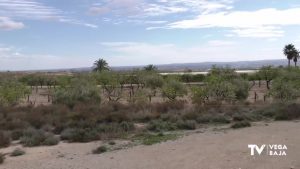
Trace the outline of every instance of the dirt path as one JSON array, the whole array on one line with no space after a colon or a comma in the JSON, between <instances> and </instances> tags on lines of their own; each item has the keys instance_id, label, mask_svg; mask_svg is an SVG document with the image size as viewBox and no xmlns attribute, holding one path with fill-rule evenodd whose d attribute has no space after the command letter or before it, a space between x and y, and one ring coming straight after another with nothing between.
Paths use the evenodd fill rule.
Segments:
<instances>
[{"instance_id":1,"label":"dirt path","mask_svg":"<svg viewBox=\"0 0 300 169\"><path fill-rule=\"evenodd\" d=\"M218 131L219 132L210 131L202 133L195 133L176 140L150 146L139 146L128 149L97 155L90 154L91 150L98 146L101 143L73 144L62 143L54 147L42 147L26 149L27 154L20 157L8 157L3 165L0 165L0 169L300 169L300 122L275 122L267 125L260 123L253 127L236 130ZM250 156L250 151L247 147L248 144L284 144L288 146L287 156L275 157L265 155L257 156ZM0 150L1 151L9 151L10 148Z\"/></svg>"}]
</instances>

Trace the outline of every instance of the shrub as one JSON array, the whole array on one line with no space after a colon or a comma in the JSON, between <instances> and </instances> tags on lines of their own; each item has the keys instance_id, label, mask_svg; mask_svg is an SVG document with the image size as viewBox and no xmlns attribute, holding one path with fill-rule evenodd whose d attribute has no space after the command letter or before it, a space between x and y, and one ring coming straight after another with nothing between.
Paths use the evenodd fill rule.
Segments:
<instances>
[{"instance_id":1,"label":"shrub","mask_svg":"<svg viewBox=\"0 0 300 169\"><path fill-rule=\"evenodd\" d=\"M229 117L228 117L224 115L220 115L216 114L217 115L213 115L211 121L211 122L215 123L219 123L224 124L230 123Z\"/></svg>"},{"instance_id":2,"label":"shrub","mask_svg":"<svg viewBox=\"0 0 300 169\"><path fill-rule=\"evenodd\" d=\"M0 154L0 164L3 164L5 159L5 155L1 153Z\"/></svg>"},{"instance_id":3,"label":"shrub","mask_svg":"<svg viewBox=\"0 0 300 169\"><path fill-rule=\"evenodd\" d=\"M212 115L207 114L203 114L201 115L198 117L197 117L196 121L199 123L210 123L212 118Z\"/></svg>"},{"instance_id":4,"label":"shrub","mask_svg":"<svg viewBox=\"0 0 300 169\"><path fill-rule=\"evenodd\" d=\"M67 140L71 142L87 142L97 140L100 138L98 132L97 133L96 129L91 129L73 128L68 128L70 129L65 129L61 134L61 139L63 140Z\"/></svg>"},{"instance_id":5,"label":"shrub","mask_svg":"<svg viewBox=\"0 0 300 169\"><path fill-rule=\"evenodd\" d=\"M175 126L177 125L173 123L160 120L154 120L150 122L147 127L148 130L153 131L159 132L162 131L169 131L174 130L178 127Z\"/></svg>"},{"instance_id":6,"label":"shrub","mask_svg":"<svg viewBox=\"0 0 300 169\"><path fill-rule=\"evenodd\" d=\"M142 134L136 135L134 139L137 141L141 141L142 144L147 145L151 145L170 140L174 140L179 137L177 136L179 135L173 134L166 134L160 133L156 134L144 133Z\"/></svg>"},{"instance_id":7,"label":"shrub","mask_svg":"<svg viewBox=\"0 0 300 169\"><path fill-rule=\"evenodd\" d=\"M54 103L63 104L73 107L75 104L80 102L83 103L99 103L101 100L101 98L95 82L91 81L91 79L89 79L81 77L76 77L78 78L73 79L68 87L64 86L59 88L55 90L54 97Z\"/></svg>"},{"instance_id":8,"label":"shrub","mask_svg":"<svg viewBox=\"0 0 300 169\"><path fill-rule=\"evenodd\" d=\"M11 141L8 133L3 131L0 131L0 148L1 148L9 146Z\"/></svg>"},{"instance_id":9,"label":"shrub","mask_svg":"<svg viewBox=\"0 0 300 169\"><path fill-rule=\"evenodd\" d=\"M156 103L151 105L157 112L162 113L166 113L172 110L183 110L185 107L186 102L184 101L179 100L175 100L173 101L169 101L161 103Z\"/></svg>"},{"instance_id":10,"label":"shrub","mask_svg":"<svg viewBox=\"0 0 300 169\"><path fill-rule=\"evenodd\" d=\"M187 91L184 85L185 84L180 83L178 80L174 79L170 79L168 80L167 80L165 84L163 86L162 90L163 96L167 98L171 101L177 100L175 99L178 97L182 97L187 94Z\"/></svg>"},{"instance_id":11,"label":"shrub","mask_svg":"<svg viewBox=\"0 0 300 169\"><path fill-rule=\"evenodd\" d=\"M9 155L13 157L17 156L21 156L25 154L25 151L19 148L17 148Z\"/></svg>"},{"instance_id":12,"label":"shrub","mask_svg":"<svg viewBox=\"0 0 300 169\"><path fill-rule=\"evenodd\" d=\"M250 127L251 125L251 123L247 121L240 121L235 123L230 127L235 129L239 128Z\"/></svg>"},{"instance_id":13,"label":"shrub","mask_svg":"<svg viewBox=\"0 0 300 169\"><path fill-rule=\"evenodd\" d=\"M115 145L117 143L114 141L109 141L109 143L107 144L111 145Z\"/></svg>"},{"instance_id":14,"label":"shrub","mask_svg":"<svg viewBox=\"0 0 300 169\"><path fill-rule=\"evenodd\" d=\"M130 122L128 122L124 121L119 124L119 125L122 130L126 132L134 130L134 124Z\"/></svg>"},{"instance_id":15,"label":"shrub","mask_svg":"<svg viewBox=\"0 0 300 169\"><path fill-rule=\"evenodd\" d=\"M46 138L45 133L41 130L37 130L32 128L28 128L30 129L25 130L22 137L21 138L21 142L24 146L31 147L36 146L40 146Z\"/></svg>"},{"instance_id":16,"label":"shrub","mask_svg":"<svg viewBox=\"0 0 300 169\"><path fill-rule=\"evenodd\" d=\"M42 130L38 130L30 128L26 130L25 130L23 135L21 138L21 143L25 146L30 147L44 145L54 145L58 144L59 140L56 138L55 137L52 133L48 133Z\"/></svg>"},{"instance_id":17,"label":"shrub","mask_svg":"<svg viewBox=\"0 0 300 169\"><path fill-rule=\"evenodd\" d=\"M52 135L46 136L48 137L44 140L43 145L51 146L56 145L59 143L60 139L59 138L54 136L55 135L50 134Z\"/></svg>"},{"instance_id":18,"label":"shrub","mask_svg":"<svg viewBox=\"0 0 300 169\"><path fill-rule=\"evenodd\" d=\"M278 111L275 115L275 120L291 120L300 118L300 105L295 103L291 103L293 104L288 104L283 107L283 108L278 110Z\"/></svg>"},{"instance_id":19,"label":"shrub","mask_svg":"<svg viewBox=\"0 0 300 169\"><path fill-rule=\"evenodd\" d=\"M17 129L16 129L12 131L11 134L11 139L14 140L19 140L23 135L23 130Z\"/></svg>"},{"instance_id":20,"label":"shrub","mask_svg":"<svg viewBox=\"0 0 300 169\"><path fill-rule=\"evenodd\" d=\"M199 114L200 113L198 113L194 111L195 112L190 112L183 114L182 119L187 120L194 120L198 118Z\"/></svg>"},{"instance_id":21,"label":"shrub","mask_svg":"<svg viewBox=\"0 0 300 169\"><path fill-rule=\"evenodd\" d=\"M184 120L186 121L181 120L177 122L177 127L180 129L191 130L195 130L196 128L196 121L194 120Z\"/></svg>"},{"instance_id":22,"label":"shrub","mask_svg":"<svg viewBox=\"0 0 300 169\"><path fill-rule=\"evenodd\" d=\"M105 146L101 146L99 147L91 152L93 152L93 154L100 154L108 151L108 148Z\"/></svg>"},{"instance_id":23,"label":"shrub","mask_svg":"<svg viewBox=\"0 0 300 169\"><path fill-rule=\"evenodd\" d=\"M235 114L233 117L233 121L241 121L246 120L247 117L243 116L245 115L239 114Z\"/></svg>"}]
</instances>

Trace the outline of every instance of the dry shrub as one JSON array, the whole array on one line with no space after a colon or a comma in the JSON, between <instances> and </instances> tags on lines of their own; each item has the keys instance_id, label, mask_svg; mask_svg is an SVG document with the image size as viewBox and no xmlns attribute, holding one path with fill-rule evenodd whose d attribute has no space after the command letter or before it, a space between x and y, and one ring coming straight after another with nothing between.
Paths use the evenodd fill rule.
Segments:
<instances>
[{"instance_id":1,"label":"dry shrub","mask_svg":"<svg viewBox=\"0 0 300 169\"><path fill-rule=\"evenodd\" d=\"M1 131L0 132L0 148L6 147L10 145L11 140L9 134L7 132Z\"/></svg>"},{"instance_id":2,"label":"dry shrub","mask_svg":"<svg viewBox=\"0 0 300 169\"><path fill-rule=\"evenodd\" d=\"M174 100L176 101L170 101L161 103L157 103L153 104L153 109L160 113L166 113L172 110L183 110L185 108L186 102L186 101L177 100L179 101Z\"/></svg>"}]
</instances>

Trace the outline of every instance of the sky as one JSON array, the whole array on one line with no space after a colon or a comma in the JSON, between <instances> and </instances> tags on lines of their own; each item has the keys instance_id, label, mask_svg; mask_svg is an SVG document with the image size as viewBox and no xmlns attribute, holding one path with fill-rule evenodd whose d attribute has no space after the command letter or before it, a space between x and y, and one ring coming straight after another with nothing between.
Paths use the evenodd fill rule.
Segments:
<instances>
[{"instance_id":1,"label":"sky","mask_svg":"<svg viewBox=\"0 0 300 169\"><path fill-rule=\"evenodd\" d=\"M0 0L0 70L24 70L91 67L94 61L100 58L106 59L110 66L124 66L158 64L208 62L206 61L221 62L276 59L284 59L285 57L282 52L283 46L291 42L300 48L300 1L296 0Z\"/></svg>"}]
</instances>

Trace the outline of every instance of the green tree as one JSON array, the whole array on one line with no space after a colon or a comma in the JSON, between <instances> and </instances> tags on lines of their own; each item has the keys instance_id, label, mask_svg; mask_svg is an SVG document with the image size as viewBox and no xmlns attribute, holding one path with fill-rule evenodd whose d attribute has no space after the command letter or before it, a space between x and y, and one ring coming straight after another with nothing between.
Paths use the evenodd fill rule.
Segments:
<instances>
[{"instance_id":1,"label":"green tree","mask_svg":"<svg viewBox=\"0 0 300 169\"><path fill-rule=\"evenodd\" d=\"M263 67L262 67L258 73L258 76L260 76L260 78L266 81L267 89L270 89L270 84L272 80L278 76L278 69L274 68L271 66L265 66Z\"/></svg>"},{"instance_id":2,"label":"green tree","mask_svg":"<svg viewBox=\"0 0 300 169\"><path fill-rule=\"evenodd\" d=\"M151 64L144 67L145 72L146 71L157 71L158 70L157 67Z\"/></svg>"},{"instance_id":3,"label":"green tree","mask_svg":"<svg viewBox=\"0 0 300 169\"><path fill-rule=\"evenodd\" d=\"M163 96L168 98L171 101L175 101L177 97L182 97L187 94L187 91L185 85L180 82L176 79L167 79L163 86L162 90Z\"/></svg>"},{"instance_id":4,"label":"green tree","mask_svg":"<svg viewBox=\"0 0 300 169\"><path fill-rule=\"evenodd\" d=\"M101 86L104 91L104 93L110 101L117 101L121 99L122 97L121 78L119 74L118 73L110 72L100 72L102 73L97 73L95 74L97 81Z\"/></svg>"},{"instance_id":5,"label":"green tree","mask_svg":"<svg viewBox=\"0 0 300 169\"><path fill-rule=\"evenodd\" d=\"M269 93L275 100L279 100L283 102L288 101L292 101L297 99L300 95L300 70L295 68L290 68L286 69L280 69L278 75L273 81L271 89L269 92Z\"/></svg>"},{"instance_id":6,"label":"green tree","mask_svg":"<svg viewBox=\"0 0 300 169\"><path fill-rule=\"evenodd\" d=\"M10 79L2 82L0 88L0 103L5 106L10 106L18 104L21 100L25 98L26 96L27 95L31 93L29 88L26 87L26 86L14 79Z\"/></svg>"},{"instance_id":7,"label":"green tree","mask_svg":"<svg viewBox=\"0 0 300 169\"><path fill-rule=\"evenodd\" d=\"M299 56L299 51L297 51L299 50L295 51L295 54L293 59L295 66L296 67L297 67L297 63Z\"/></svg>"},{"instance_id":8,"label":"green tree","mask_svg":"<svg viewBox=\"0 0 300 169\"><path fill-rule=\"evenodd\" d=\"M93 71L97 72L101 72L110 70L110 69L107 62L103 59L98 59L100 60L96 60L94 63L94 67Z\"/></svg>"},{"instance_id":9,"label":"green tree","mask_svg":"<svg viewBox=\"0 0 300 169\"><path fill-rule=\"evenodd\" d=\"M299 56L299 52L298 51L293 44L289 44L285 46L283 50L284 55L287 57L288 61L288 65L290 68L290 62L293 58L295 62L296 60L295 65L296 65L297 60Z\"/></svg>"},{"instance_id":10,"label":"green tree","mask_svg":"<svg viewBox=\"0 0 300 169\"><path fill-rule=\"evenodd\" d=\"M160 75L156 74L150 74L145 77L145 83L147 88L151 90L148 92L148 96L150 103L152 99L152 97L156 96L156 94L158 91L158 89L162 88L163 84L164 84L164 80L163 79Z\"/></svg>"},{"instance_id":11,"label":"green tree","mask_svg":"<svg viewBox=\"0 0 300 169\"><path fill-rule=\"evenodd\" d=\"M60 104L65 104L71 107L72 107L77 103L100 103L101 99L99 89L98 89L95 81L88 77L77 77L72 79L69 85L70 86L61 86L54 90L54 96L53 103Z\"/></svg>"},{"instance_id":12,"label":"green tree","mask_svg":"<svg viewBox=\"0 0 300 169\"><path fill-rule=\"evenodd\" d=\"M231 102L238 100L244 100L248 98L249 85L248 81L244 79L236 73L235 73L234 69L224 68L216 68L214 66L206 78L203 86L195 87L192 90L192 99L194 103L201 104L205 103L209 101L216 101L221 103L222 101Z\"/></svg>"}]
</instances>

